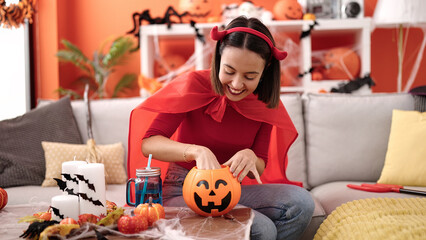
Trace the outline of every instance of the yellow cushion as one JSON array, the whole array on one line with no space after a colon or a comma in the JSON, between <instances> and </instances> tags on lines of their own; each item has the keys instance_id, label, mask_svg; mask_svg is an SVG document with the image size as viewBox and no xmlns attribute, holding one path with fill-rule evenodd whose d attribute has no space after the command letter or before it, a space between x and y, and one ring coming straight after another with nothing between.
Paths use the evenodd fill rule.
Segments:
<instances>
[{"instance_id":1,"label":"yellow cushion","mask_svg":"<svg viewBox=\"0 0 426 240\"><path fill-rule=\"evenodd\" d=\"M52 186L56 186L57 184L53 178L57 178L61 179L62 163L68 161L76 160L85 160L88 152L87 145L79 144L71 144L48 142L43 141L42 145L45 155L46 169L45 178L42 184L43 187ZM106 172L106 184L121 184L127 182L127 176L124 167L124 157L125 155L122 143L114 143L116 144L102 145L96 145L102 157Z\"/></svg>"},{"instance_id":2,"label":"yellow cushion","mask_svg":"<svg viewBox=\"0 0 426 240\"><path fill-rule=\"evenodd\" d=\"M383 169L378 183L391 184L396 184L406 186L426 186L426 112L421 113L416 111L409 111L393 110L392 122L386 157Z\"/></svg>"}]
</instances>

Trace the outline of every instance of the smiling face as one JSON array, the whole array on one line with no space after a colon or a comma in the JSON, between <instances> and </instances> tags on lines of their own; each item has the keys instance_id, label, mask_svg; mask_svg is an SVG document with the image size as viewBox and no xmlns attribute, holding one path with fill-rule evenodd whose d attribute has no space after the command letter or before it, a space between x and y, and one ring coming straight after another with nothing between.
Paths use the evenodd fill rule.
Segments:
<instances>
[{"instance_id":1,"label":"smiling face","mask_svg":"<svg viewBox=\"0 0 426 240\"><path fill-rule=\"evenodd\" d=\"M215 209L219 212L223 212L227 208L228 208L231 202L232 194L231 192L232 188L226 181L222 179L218 179L214 184L214 186L210 186L214 183L211 181L210 185L208 180L202 180L197 183L197 187L194 191L194 200L197 206L200 210L209 214Z\"/></svg>"},{"instance_id":2,"label":"smiling face","mask_svg":"<svg viewBox=\"0 0 426 240\"><path fill-rule=\"evenodd\" d=\"M256 53L249 50L229 46L224 48L221 57L219 74L219 78L223 88L223 91L229 100L234 101L239 101L243 99L254 92L260 81L265 65L265 61Z\"/></svg>"},{"instance_id":3,"label":"smiling face","mask_svg":"<svg viewBox=\"0 0 426 240\"><path fill-rule=\"evenodd\" d=\"M275 3L273 10L274 16L276 20L293 20L302 19L303 15L303 13L302 6L296 1L298 0L281 0Z\"/></svg>"},{"instance_id":4,"label":"smiling face","mask_svg":"<svg viewBox=\"0 0 426 240\"><path fill-rule=\"evenodd\" d=\"M179 5L179 7L180 11L185 12L185 11L189 13L191 17L196 19L197 20L204 20L208 17L212 10L213 4L211 0L180 0Z\"/></svg>"}]
</instances>

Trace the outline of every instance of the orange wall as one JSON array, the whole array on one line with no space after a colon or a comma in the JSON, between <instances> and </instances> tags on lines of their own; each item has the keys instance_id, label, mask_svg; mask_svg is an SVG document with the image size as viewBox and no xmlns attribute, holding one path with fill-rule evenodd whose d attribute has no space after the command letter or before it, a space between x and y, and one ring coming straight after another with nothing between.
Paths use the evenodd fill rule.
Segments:
<instances>
[{"instance_id":1,"label":"orange wall","mask_svg":"<svg viewBox=\"0 0 426 240\"><path fill-rule=\"evenodd\" d=\"M34 34L36 94L36 98L59 98L54 91L59 86L72 87L72 82L81 74L70 64L59 63L54 55L58 49L62 48L60 39L66 39L79 46L84 53L90 57L103 41L109 37L123 35L134 27L131 16L135 12L141 12L146 9L150 9L151 16L156 17L163 16L166 8L170 5L177 7L178 0L162 0L153 2L148 0L128 0L124 1L108 0L58 0L56 1L37 1ZM377 85L373 88L373 92L396 92L397 64L396 29L376 29L371 36L371 70L371 74ZM404 65L403 80L403 87L415 58L416 48L421 42L423 35L419 29L410 29L407 48ZM126 64L111 76L111 81L118 80L124 72L140 73L140 55L139 51L131 55ZM426 74L426 62L423 58L414 86L426 85L426 79L422 77ZM192 53L194 47L188 46L188 42L179 42L178 47L167 45L165 51L173 51L177 49L185 49L187 53ZM377 0L365 0L365 16L372 16ZM262 0L252 1L257 5L272 11L275 0ZM214 13L219 14L221 4L240 1L222 0L214 2ZM107 89L110 93L114 84L110 84ZM129 95L138 95L137 89Z\"/></svg>"},{"instance_id":2,"label":"orange wall","mask_svg":"<svg viewBox=\"0 0 426 240\"><path fill-rule=\"evenodd\" d=\"M54 56L54 55L58 49L58 33L57 10L57 2L55 1L47 2L49 1L37 1L37 9L43 9L43 14L37 13L34 18L34 26L38 26L33 31L35 45L34 48L34 57L33 62L35 66L35 79L36 99L39 97L48 98L52 97L54 90L59 87L59 67L58 62Z\"/></svg>"}]
</instances>

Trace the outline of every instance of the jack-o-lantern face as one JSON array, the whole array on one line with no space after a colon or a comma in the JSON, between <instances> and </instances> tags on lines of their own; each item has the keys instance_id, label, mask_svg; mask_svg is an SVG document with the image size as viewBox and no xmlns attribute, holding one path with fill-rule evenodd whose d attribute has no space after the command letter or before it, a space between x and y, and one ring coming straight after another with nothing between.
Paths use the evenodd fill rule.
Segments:
<instances>
[{"instance_id":1,"label":"jack-o-lantern face","mask_svg":"<svg viewBox=\"0 0 426 240\"><path fill-rule=\"evenodd\" d=\"M229 212L239 201L241 194L241 188L240 184L230 171L228 166L224 166L220 169L208 170L200 170L195 167L189 172L185 179L183 186L183 197L187 205L195 212L203 216L220 216Z\"/></svg>"},{"instance_id":2,"label":"jack-o-lantern face","mask_svg":"<svg viewBox=\"0 0 426 240\"><path fill-rule=\"evenodd\" d=\"M212 5L212 0L180 0L179 4L179 8L181 12L181 13L188 12L189 16L189 18L197 22L206 22L207 19L211 13L213 4Z\"/></svg>"},{"instance_id":3,"label":"jack-o-lantern face","mask_svg":"<svg viewBox=\"0 0 426 240\"><path fill-rule=\"evenodd\" d=\"M303 15L303 13L302 6L296 1L298 0L281 0L277 2L276 2L273 9L274 16L276 20L293 20L302 19Z\"/></svg>"},{"instance_id":4,"label":"jack-o-lantern face","mask_svg":"<svg viewBox=\"0 0 426 240\"><path fill-rule=\"evenodd\" d=\"M323 58L322 63L324 67L324 78L333 80L346 79L352 80L359 76L360 70L360 59L357 53L350 48L342 47L338 47L330 50L325 53Z\"/></svg>"}]
</instances>

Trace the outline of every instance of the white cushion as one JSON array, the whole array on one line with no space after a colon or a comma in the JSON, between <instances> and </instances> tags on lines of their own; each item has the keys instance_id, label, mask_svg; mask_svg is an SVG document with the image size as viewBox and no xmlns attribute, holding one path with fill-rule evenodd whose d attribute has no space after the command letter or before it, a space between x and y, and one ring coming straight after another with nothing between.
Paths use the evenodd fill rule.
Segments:
<instances>
[{"instance_id":1,"label":"white cushion","mask_svg":"<svg viewBox=\"0 0 426 240\"><path fill-rule=\"evenodd\" d=\"M379 178L384 162L390 130L393 109L410 110L414 109L414 101L412 96L408 94L397 94L378 93L367 95L333 94L308 94L305 103L306 156L307 160L308 184L312 187L325 183L335 181L370 181L375 182Z\"/></svg>"},{"instance_id":2,"label":"white cushion","mask_svg":"<svg viewBox=\"0 0 426 240\"><path fill-rule=\"evenodd\" d=\"M303 115L303 110L302 97L298 94L282 94L281 99L297 130L299 134L296 140L290 148L288 153L288 157L287 176L290 180L295 181L303 182L305 188L307 186L306 166L305 153L305 144L304 139L305 135Z\"/></svg>"}]
</instances>

